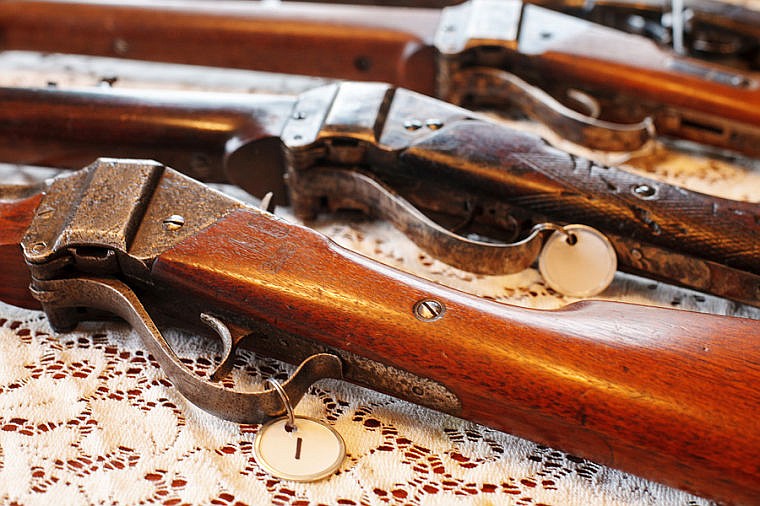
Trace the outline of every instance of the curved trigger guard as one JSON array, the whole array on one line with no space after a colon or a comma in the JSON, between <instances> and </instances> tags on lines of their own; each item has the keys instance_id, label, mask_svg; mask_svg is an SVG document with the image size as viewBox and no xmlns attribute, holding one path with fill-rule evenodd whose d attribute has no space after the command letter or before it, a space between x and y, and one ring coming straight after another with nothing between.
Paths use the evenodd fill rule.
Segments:
<instances>
[{"instance_id":1,"label":"curved trigger guard","mask_svg":"<svg viewBox=\"0 0 760 506\"><path fill-rule=\"evenodd\" d=\"M592 149L613 152L630 152L640 150L653 140L656 134L652 119L648 117L636 123L617 123L598 119L594 116L593 106L587 116L562 104L549 94L506 71L485 67L473 67L462 71L464 88L476 96L485 96L502 99L517 107L528 117L544 124L562 138L581 146Z\"/></svg>"},{"instance_id":2,"label":"curved trigger guard","mask_svg":"<svg viewBox=\"0 0 760 506\"><path fill-rule=\"evenodd\" d=\"M478 274L513 274L529 268L537 258L543 244L542 229L534 229L522 240L512 243L492 243L469 239L446 229L429 218L409 202L381 182L369 175L355 170L350 171L321 168L313 168L298 174L292 181L300 193L343 197L348 195L359 205L366 207L372 215L390 222L422 249L435 258L455 267Z\"/></svg>"},{"instance_id":3,"label":"curved trigger guard","mask_svg":"<svg viewBox=\"0 0 760 506\"><path fill-rule=\"evenodd\" d=\"M50 280L33 280L33 294L42 304L46 312L66 308L83 306L112 312L130 323L140 336L146 348L156 359L166 375L183 396L198 407L218 417L238 423L260 423L269 418L282 415L286 409L276 389L272 389L256 392L242 392L230 390L217 383L199 377L184 365L161 334L133 291L125 284L115 279L82 277L81 278ZM342 379L342 365L340 359L333 354L321 353L309 357L301 363L291 377L281 385L294 405L300 400L312 383L325 378Z\"/></svg>"}]
</instances>

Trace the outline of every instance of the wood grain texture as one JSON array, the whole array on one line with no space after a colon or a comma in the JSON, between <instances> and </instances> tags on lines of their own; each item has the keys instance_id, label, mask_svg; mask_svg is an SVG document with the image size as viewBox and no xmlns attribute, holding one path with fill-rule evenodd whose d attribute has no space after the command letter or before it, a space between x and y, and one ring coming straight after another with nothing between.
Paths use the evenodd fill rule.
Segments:
<instances>
[{"instance_id":1,"label":"wood grain texture","mask_svg":"<svg viewBox=\"0 0 760 506\"><path fill-rule=\"evenodd\" d=\"M473 202L489 198L511 204L564 223L584 223L606 232L640 240L699 258L707 259L755 273L760 273L760 204L725 199L687 190L615 168L603 166L568 154L550 146L536 136L477 121L458 121L413 143L398 157L405 169L385 169L386 174L401 173L412 180L429 181L428 185L471 194ZM647 190L643 195L636 192L640 187Z\"/></svg>"},{"instance_id":2,"label":"wood grain texture","mask_svg":"<svg viewBox=\"0 0 760 506\"><path fill-rule=\"evenodd\" d=\"M69 2L5 1L0 3L0 24L4 48L62 52L267 71L361 80L394 82L430 94L434 92L434 72L433 51L429 44L440 16L437 11L415 10L413 16L404 10L335 5L293 4L277 6L237 2L194 2L187 4L164 2L133 4L126 2Z\"/></svg>"},{"instance_id":3,"label":"wood grain texture","mask_svg":"<svg viewBox=\"0 0 760 506\"><path fill-rule=\"evenodd\" d=\"M0 158L6 162L77 169L102 156L155 159L207 182L231 181L252 192L281 189L284 169L279 138L284 123L290 117L295 98L286 96L143 90L95 89L70 90L13 88L0 88ZM248 143L256 143L244 152L236 153L237 148ZM257 166L269 169L252 171L253 160L260 161Z\"/></svg>"},{"instance_id":4,"label":"wood grain texture","mask_svg":"<svg viewBox=\"0 0 760 506\"><path fill-rule=\"evenodd\" d=\"M29 288L31 278L23 257L20 244L23 237L32 220L42 196L38 194L23 199L15 200L0 200L0 273L2 273L2 283L0 283L0 300L7 303L26 308L39 309L39 304L31 295Z\"/></svg>"},{"instance_id":5,"label":"wood grain texture","mask_svg":"<svg viewBox=\"0 0 760 506\"><path fill-rule=\"evenodd\" d=\"M744 72L699 60L682 57L658 46L650 39L579 20L535 6L527 6L523 14L523 28L526 36L521 36L517 52L507 58L506 67L538 86L554 91L555 96L562 97L565 89L581 89L599 100L601 107L600 118L618 122L626 122L651 116L660 135L672 135L710 144L739 141L729 138L728 122L760 126L760 89L758 85L760 73L748 71ZM757 146L736 144L731 148L757 155ZM721 132L720 122L726 122L725 131Z\"/></svg>"},{"instance_id":6,"label":"wood grain texture","mask_svg":"<svg viewBox=\"0 0 760 506\"><path fill-rule=\"evenodd\" d=\"M601 106L600 119L629 125L651 117L659 135L682 138L755 156L760 155L760 91L758 73L743 73L676 56L649 40L529 4L522 10L517 40L501 40L481 48L478 33L489 28L477 25L475 18L463 21L467 50L452 56L453 67L437 75L447 65L432 42L440 20L440 10L394 7L286 3L273 6L254 2L175 3L170 1L140 2L7 0L0 3L0 27L4 48L61 52L246 69L357 80L388 82L468 106L485 105L504 108L503 96L462 84L461 70L482 66L510 72L549 92L556 99L578 109L578 103L567 98L569 89L582 90Z\"/></svg>"},{"instance_id":7,"label":"wood grain texture","mask_svg":"<svg viewBox=\"0 0 760 506\"><path fill-rule=\"evenodd\" d=\"M571 305L560 311L529 310L493 303L415 278L344 250L313 231L289 224L253 210L240 210L159 257L153 268L154 280L224 310L433 379L451 389L463 401L460 416L690 491L729 502L750 502L760 495L760 457L756 450L760 445L760 371L757 321L622 304L594 302ZM412 315L415 302L432 296L446 305L445 315L435 322L422 322Z\"/></svg>"}]
</instances>

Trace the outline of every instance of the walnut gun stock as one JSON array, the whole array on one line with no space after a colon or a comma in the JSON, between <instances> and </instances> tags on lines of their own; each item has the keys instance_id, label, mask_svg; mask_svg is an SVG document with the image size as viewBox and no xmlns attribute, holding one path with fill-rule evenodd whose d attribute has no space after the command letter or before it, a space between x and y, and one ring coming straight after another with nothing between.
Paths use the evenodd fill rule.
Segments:
<instances>
[{"instance_id":1,"label":"walnut gun stock","mask_svg":"<svg viewBox=\"0 0 760 506\"><path fill-rule=\"evenodd\" d=\"M313 89L298 97L121 90L0 89L0 161L74 168L102 154L113 156L144 156L152 151L161 162L171 162L190 175L209 181L232 181L257 196L270 191L288 192L295 212L306 220L323 211L341 208L358 209L389 220L432 255L457 267L480 273L518 272L531 264L541 243L533 241L518 247L536 224L548 221L561 224L580 223L599 229L611 240L623 270L754 305L760 305L760 224L758 205L699 194L611 167L604 167L549 147L540 138L519 132L455 106L402 89L371 83L346 83ZM470 221L474 230L498 242L478 242L440 226Z\"/></svg>"},{"instance_id":2,"label":"walnut gun stock","mask_svg":"<svg viewBox=\"0 0 760 506\"><path fill-rule=\"evenodd\" d=\"M387 82L463 105L521 109L523 113L542 121L564 138L593 148L632 151L650 139L652 121L658 134L695 141L752 155L760 155L760 90L756 74L680 57L660 48L650 40L517 0L476 0L442 10L286 3L276 6L258 3L226 2L180 4L166 0L150 2L68 1L29 1L7 0L0 2L0 31L4 48L78 53Z\"/></svg>"},{"instance_id":3,"label":"walnut gun stock","mask_svg":"<svg viewBox=\"0 0 760 506\"><path fill-rule=\"evenodd\" d=\"M33 290L55 327L68 327L88 315L69 306L105 308L125 316L142 332L158 336L147 344L159 361L172 352L154 351L161 338L140 305L141 299L153 314L193 311L197 307L256 332L256 349L293 362L313 354L341 365L339 369L316 373L345 379L433 408L557 447L594 460L725 502L752 502L760 493L760 430L758 321L607 302L579 303L558 311L522 309L483 300L401 273L341 248L315 232L285 222L261 210L246 207L154 162L102 159L84 171L55 179L43 194L4 194L1 208L0 259L6 273L30 269ZM226 391L170 361L165 370L177 388L203 408L232 420L255 422L283 411L282 405L264 406L262 413L241 409L254 394ZM32 302L15 283L23 280L5 278L0 290L3 299L19 304ZM184 227L162 226L167 213L184 216ZM434 301L434 315L415 310L421 301Z\"/></svg>"}]
</instances>

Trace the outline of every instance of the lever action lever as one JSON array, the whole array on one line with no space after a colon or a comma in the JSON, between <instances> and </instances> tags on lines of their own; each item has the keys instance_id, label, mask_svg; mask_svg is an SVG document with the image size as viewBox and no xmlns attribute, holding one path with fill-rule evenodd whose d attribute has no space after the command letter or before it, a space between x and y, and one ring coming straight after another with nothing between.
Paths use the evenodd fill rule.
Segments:
<instances>
[{"instance_id":1,"label":"lever action lever","mask_svg":"<svg viewBox=\"0 0 760 506\"><path fill-rule=\"evenodd\" d=\"M273 388L260 392L243 392L226 389L215 380L218 375L209 380L200 377L186 367L165 340L132 290L122 282L115 279L80 277L79 278L48 280L33 280L33 296L39 300L51 323L58 330L69 328L76 320L65 320L66 311L78 307L84 307L105 310L120 316L136 330L146 348L159 363L164 372L181 394L195 405L218 417L239 423L261 423L269 418L284 414L286 409L277 390ZM340 359L333 354L321 353L310 356L301 363L291 377L281 385L292 403L297 403L312 384L318 380L327 378L342 379L342 368ZM225 343L225 355L229 357L232 346ZM219 367L226 365L224 360Z\"/></svg>"}]
</instances>

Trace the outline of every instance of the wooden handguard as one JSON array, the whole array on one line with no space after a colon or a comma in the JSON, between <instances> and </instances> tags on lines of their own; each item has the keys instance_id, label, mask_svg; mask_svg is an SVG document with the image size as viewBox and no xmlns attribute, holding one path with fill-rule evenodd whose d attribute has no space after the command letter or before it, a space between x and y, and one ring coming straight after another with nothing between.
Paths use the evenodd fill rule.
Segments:
<instances>
[{"instance_id":1,"label":"wooden handguard","mask_svg":"<svg viewBox=\"0 0 760 506\"><path fill-rule=\"evenodd\" d=\"M234 213L161 255L152 267L153 282L244 321L257 322L439 382L459 398L462 407L453 414L580 455L589 459L704 495L732 502L752 502L760 493L760 417L758 321L607 302L578 303L559 311L522 309L479 299L388 268L341 248L319 234L247 208ZM440 318L423 322L415 316L414 305L430 298L446 307ZM343 372L351 380L351 369Z\"/></svg>"}]
</instances>

